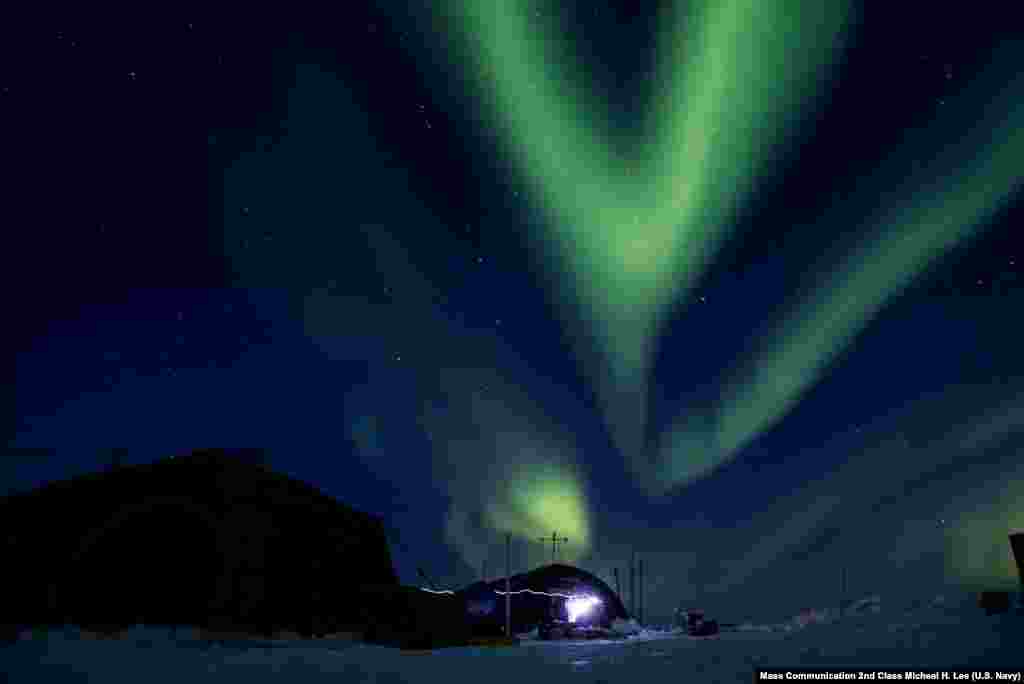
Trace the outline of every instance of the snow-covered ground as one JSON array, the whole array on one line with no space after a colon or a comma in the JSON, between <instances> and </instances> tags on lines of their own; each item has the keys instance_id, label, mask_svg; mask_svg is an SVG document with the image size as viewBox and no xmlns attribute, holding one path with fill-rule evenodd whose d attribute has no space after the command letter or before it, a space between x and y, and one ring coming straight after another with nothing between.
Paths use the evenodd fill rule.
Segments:
<instances>
[{"instance_id":1,"label":"snow-covered ground","mask_svg":"<svg viewBox=\"0 0 1024 684\"><path fill-rule=\"evenodd\" d=\"M837 620L826 611L809 611L776 625L742 625L711 640L692 640L670 629L644 629L623 640L598 640L582 642L546 642L526 639L517 647L498 648L470 647L411 653L339 639L230 642L217 646L198 639L193 630L179 629L174 637L168 628L136 628L119 640L88 640L72 627L42 636L26 633L23 639L0 650L0 670L10 682L160 682L189 683L240 681L255 684L265 681L316 682L485 682L491 684L551 681L619 682L655 681L716 682L749 681L755 667L834 666L957 667L1024 667L1024 615L1011 614L988 616L973 606L932 603L911 611L884 611L877 602L867 601L863 611Z\"/></svg>"}]
</instances>

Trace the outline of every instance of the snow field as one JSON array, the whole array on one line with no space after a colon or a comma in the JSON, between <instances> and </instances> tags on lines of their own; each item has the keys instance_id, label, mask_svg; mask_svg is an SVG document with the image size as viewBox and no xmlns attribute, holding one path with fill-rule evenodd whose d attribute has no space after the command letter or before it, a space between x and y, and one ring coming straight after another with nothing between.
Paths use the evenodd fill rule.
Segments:
<instances>
[{"instance_id":1,"label":"snow field","mask_svg":"<svg viewBox=\"0 0 1024 684\"><path fill-rule=\"evenodd\" d=\"M622 628L633 633L624 639L544 642L526 637L517 648L468 647L409 652L342 639L232 641L217 644L199 639L197 629L138 626L118 640L91 640L72 626L43 635L27 632L16 644L0 649L0 669L10 682L183 682L194 683L236 681L258 684L265 681L316 682L408 682L473 681L500 684L578 681L592 683L664 681L667 676L678 682L748 682L755 667L829 666L834 667L1024 667L1024 617L1013 613L986 617L981 610L930 604L913 611L884 611L880 608L836 618L827 611L805 611L786 622L773 625L740 625L736 630L723 632L718 639L695 640L670 629L642 629L633 624Z\"/></svg>"}]
</instances>

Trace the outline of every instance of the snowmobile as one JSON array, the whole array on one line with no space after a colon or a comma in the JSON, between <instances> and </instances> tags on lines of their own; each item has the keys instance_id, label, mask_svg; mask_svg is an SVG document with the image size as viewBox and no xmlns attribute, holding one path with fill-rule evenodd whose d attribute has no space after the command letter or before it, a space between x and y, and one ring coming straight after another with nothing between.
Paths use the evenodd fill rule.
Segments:
<instances>
[{"instance_id":1,"label":"snowmobile","mask_svg":"<svg viewBox=\"0 0 1024 684\"><path fill-rule=\"evenodd\" d=\"M538 637L542 640L553 640L566 639L569 635L571 625L566 621L559 619L550 618L543 621L538 628Z\"/></svg>"},{"instance_id":2,"label":"snowmobile","mask_svg":"<svg viewBox=\"0 0 1024 684\"><path fill-rule=\"evenodd\" d=\"M706 620L702 609L689 609L685 610L681 608L676 612L676 625L681 629L685 629L687 636L693 638L715 638L720 632L720 628L716 620Z\"/></svg>"}]
</instances>

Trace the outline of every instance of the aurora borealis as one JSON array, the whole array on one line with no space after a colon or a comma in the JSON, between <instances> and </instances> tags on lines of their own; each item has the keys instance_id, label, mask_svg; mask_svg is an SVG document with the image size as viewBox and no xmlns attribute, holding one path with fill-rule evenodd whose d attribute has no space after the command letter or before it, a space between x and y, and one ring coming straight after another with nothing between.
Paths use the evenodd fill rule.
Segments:
<instances>
[{"instance_id":1,"label":"aurora borealis","mask_svg":"<svg viewBox=\"0 0 1024 684\"><path fill-rule=\"evenodd\" d=\"M928 172L903 171L904 183L912 187L891 205L870 212L856 228L868 235L824 275L817 290L798 301L769 338L761 342L726 388L711 422L700 425L696 439L712 453L693 456L686 447L695 440L683 417L677 433L664 441L663 469L656 480L665 487L685 480L726 459L785 415L884 304L951 247L973 235L1019 187L1024 178L1015 163L1024 153L1024 82L1017 74L1009 83L983 83L958 101L960 126L940 127L933 144L942 148L942 133L952 141ZM1023 53L1017 48L998 54L998 75L1012 74L1013 64ZM911 151L893 151L889 168L880 172L896 178L898 162L910 168ZM842 218L826 215L821 224L842 224ZM971 130L966 124L980 115L984 124Z\"/></svg>"},{"instance_id":2,"label":"aurora borealis","mask_svg":"<svg viewBox=\"0 0 1024 684\"><path fill-rule=\"evenodd\" d=\"M660 18L653 113L637 117L649 129L643 141L627 149L611 140L605 105L572 68L571 48L560 45L544 11L524 3L453 2L487 103L534 194L550 215L550 224L536 237L578 296L579 313L566 318L590 322L588 341L580 351L620 449L634 462L644 447L645 414L642 409L651 367L652 345L669 306L690 291L728 233L736 206L742 202L776 146L781 146L836 53L849 8L843 3L802 3L796 12L785 2L676 3Z\"/></svg>"},{"instance_id":3,"label":"aurora borealis","mask_svg":"<svg viewBox=\"0 0 1024 684\"><path fill-rule=\"evenodd\" d=\"M686 411L664 442L655 473L643 473L645 412L653 345L668 306L690 291L728 233L735 208L756 183L775 142L787 140L787 124L798 121L842 42L849 6L845 3L735 2L676 4L660 22L656 104L646 139L624 158L601 139L600 103L555 55L567 51L549 45L556 40L541 11L531 14L526 3L457 3L478 59L476 68L511 148L537 195L552 215L550 229L538 239L553 243L580 298L578 320L590 322L588 353L596 349L604 364L585 359L619 449L651 486L668 488L715 467L783 416L880 306L942 252L971 234L1019 185L1022 175L1013 163L1024 153L1024 93L1019 82L989 84L959 98L960 124L973 123L984 106L983 127L940 158L931 174L907 174L917 188L856 227L873 235L836 266L816 293L800 304L749 362L743 377L729 384L710 418L696 427ZM997 56L998 77L1011 73L1021 51L1010 49ZM948 127L918 145L943 146L942 134L957 136L959 127ZM821 222L840 226L844 221L828 215Z\"/></svg>"},{"instance_id":4,"label":"aurora borealis","mask_svg":"<svg viewBox=\"0 0 1024 684\"><path fill-rule=\"evenodd\" d=\"M60 193L15 192L32 206L13 245L15 380L7 465L11 489L101 467L103 449L123 445L140 462L200 446L264 446L278 467L390 522L396 568L405 583L418 583L417 566L455 587L503 564L503 536L513 534L519 568L551 560L540 536L566 535L560 556L608 579L634 550L647 560L656 606L692 599L722 606L832 600L843 564L855 592L907 586L1001 586L1012 581L1005 531L1024 525L1017 508L1024 366L1015 318L1023 308L1019 159L1024 158L1024 46L995 15L950 15L878 2L448 2L416 11L390 3L352 3L328 17L190 18L153 26L145 44L92 24L62 26L36 65L46 76L3 83L5 103L24 129L41 122L33 103L47 103L46 134L16 155L25 177ZM76 114L61 102L95 102Z\"/></svg>"}]
</instances>

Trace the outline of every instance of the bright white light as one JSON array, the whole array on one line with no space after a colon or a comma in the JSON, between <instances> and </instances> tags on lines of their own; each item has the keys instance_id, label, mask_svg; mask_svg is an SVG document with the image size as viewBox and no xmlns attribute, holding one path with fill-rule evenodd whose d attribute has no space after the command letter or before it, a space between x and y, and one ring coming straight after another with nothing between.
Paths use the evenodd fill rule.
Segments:
<instances>
[{"instance_id":1,"label":"bright white light","mask_svg":"<svg viewBox=\"0 0 1024 684\"><path fill-rule=\"evenodd\" d=\"M568 617L570 623L575 623L579 617L586 614L594 607L602 603L597 597L591 596L575 596L567 600L566 606Z\"/></svg>"}]
</instances>

